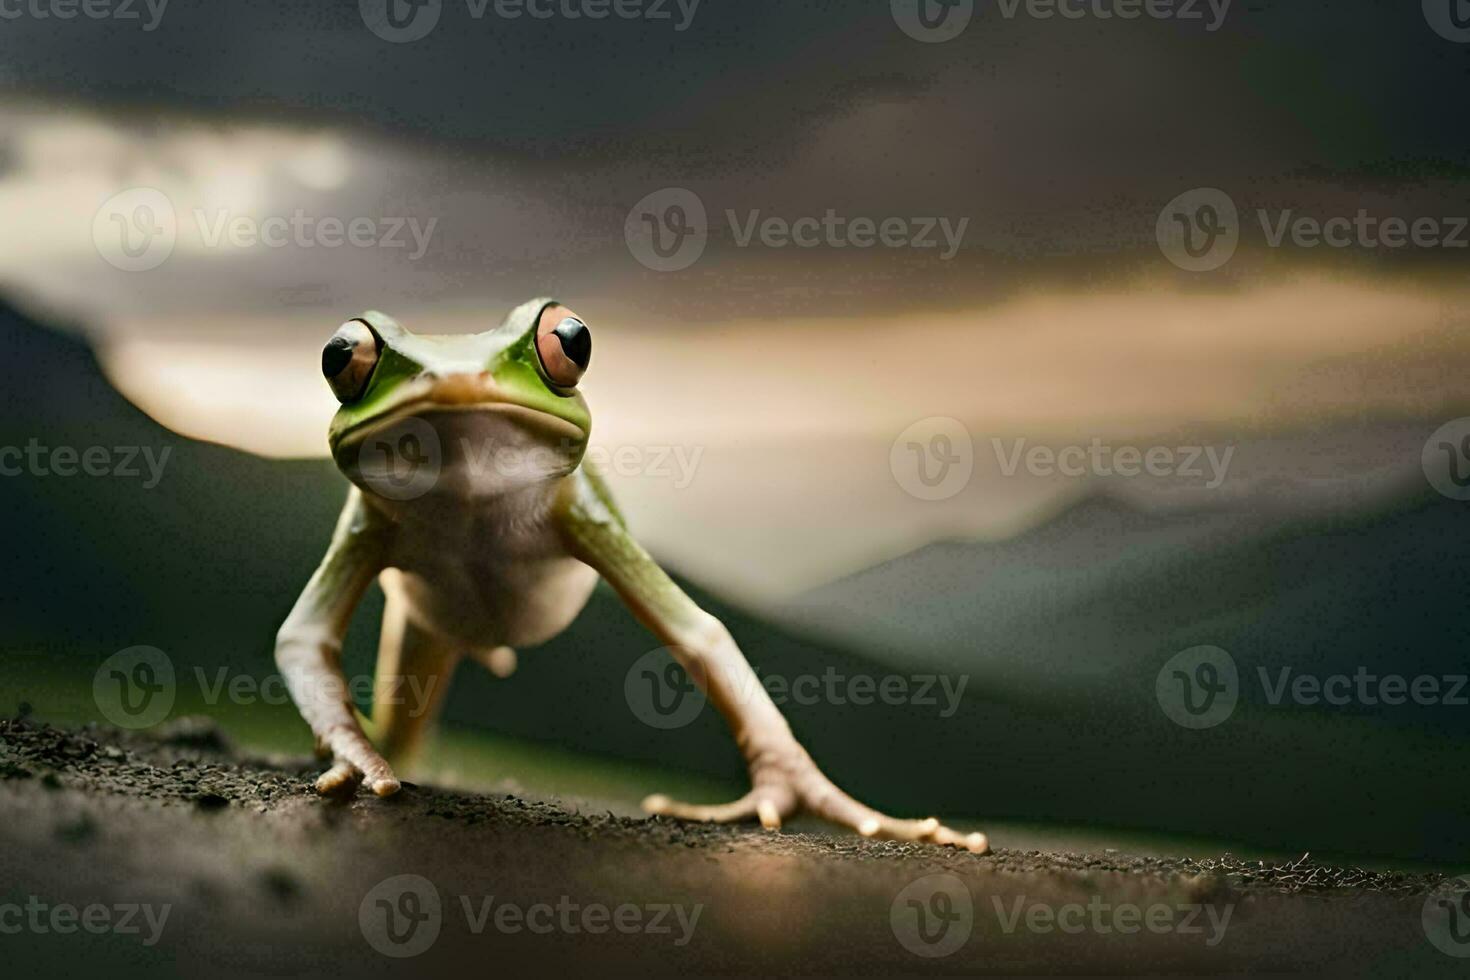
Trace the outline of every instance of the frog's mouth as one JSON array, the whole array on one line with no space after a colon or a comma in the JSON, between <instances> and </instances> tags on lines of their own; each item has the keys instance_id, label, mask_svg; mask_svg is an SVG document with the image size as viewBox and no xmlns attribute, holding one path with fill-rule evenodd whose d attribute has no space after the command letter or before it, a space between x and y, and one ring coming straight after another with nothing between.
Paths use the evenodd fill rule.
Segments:
<instances>
[{"instance_id":1,"label":"frog's mouth","mask_svg":"<svg viewBox=\"0 0 1470 980\"><path fill-rule=\"evenodd\" d=\"M359 446L370 437L395 427L402 428L407 420L418 419L436 428L461 429L445 416L484 413L549 444L578 445L585 442L588 433L568 420L523 403L497 384L489 374L480 374L454 374L420 380L394 395L392 403L372 415L333 434L331 441L334 454Z\"/></svg>"},{"instance_id":2,"label":"frog's mouth","mask_svg":"<svg viewBox=\"0 0 1470 980\"><path fill-rule=\"evenodd\" d=\"M586 432L571 421L523 403L490 382L482 382L472 376L468 382L459 377L423 379L410 390L394 393L389 404L375 406L372 417L344 428L331 442L332 453L341 471L352 482L382 500L401 503L418 498L464 502L489 499L565 477L579 465L586 445Z\"/></svg>"}]
</instances>

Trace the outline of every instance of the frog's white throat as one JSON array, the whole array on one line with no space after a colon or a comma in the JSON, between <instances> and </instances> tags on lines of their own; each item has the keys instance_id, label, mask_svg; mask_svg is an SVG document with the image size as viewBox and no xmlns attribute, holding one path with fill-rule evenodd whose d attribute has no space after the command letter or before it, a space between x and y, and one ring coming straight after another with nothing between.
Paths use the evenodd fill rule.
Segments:
<instances>
[{"instance_id":1,"label":"frog's white throat","mask_svg":"<svg viewBox=\"0 0 1470 980\"><path fill-rule=\"evenodd\" d=\"M585 434L564 420L516 404L496 403L456 406L429 404L411 406L347 434L334 453L341 471L375 503L387 511L438 510L439 503L456 507L495 507L543 488L549 493L578 464L585 448Z\"/></svg>"}]
</instances>

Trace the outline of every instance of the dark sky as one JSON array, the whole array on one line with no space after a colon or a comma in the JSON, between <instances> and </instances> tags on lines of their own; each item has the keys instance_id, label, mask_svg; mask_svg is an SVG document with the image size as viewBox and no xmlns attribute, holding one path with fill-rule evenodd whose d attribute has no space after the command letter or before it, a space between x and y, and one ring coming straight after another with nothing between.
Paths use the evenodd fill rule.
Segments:
<instances>
[{"instance_id":1,"label":"dark sky","mask_svg":"<svg viewBox=\"0 0 1470 980\"><path fill-rule=\"evenodd\" d=\"M1255 167L1377 173L1392 159L1427 169L1466 166L1467 136L1459 112L1470 77L1470 47L1436 36L1417 2L1235 1L1215 31L1204 0L1197 0L1202 19L1038 19L980 0L964 33L942 44L917 43L897 28L887 0L832 2L699 0L684 30L677 0L666 0L667 19L545 19L472 16L468 0L444 0L434 29L413 43L388 43L371 33L353 0L317 4L171 0L151 32L145 0L131 0L139 19L12 19L0 34L0 77L9 91L58 93L96 103L178 106L213 112L325 116L422 137L476 144L542 165L573 169L607 159L669 153L685 166L738 168L754 176L780 166L817 125L880 103L905 107L901 139L882 146L895 182L918 180L938 170L983 177L991 160L1023 157L1037 176L1081 181L1162 179Z\"/></svg>"},{"instance_id":2,"label":"dark sky","mask_svg":"<svg viewBox=\"0 0 1470 980\"><path fill-rule=\"evenodd\" d=\"M641 0L664 18L506 18L473 0L442 0L431 31L418 40L393 44L369 30L361 4L170 0L153 30L146 0L131 0L132 20L22 17L0 23L0 83L14 97L53 96L108 113L129 113L144 130L159 106L233 124L255 119L366 130L448 163L442 171L405 174L419 197L438 187L484 196L463 174L504 177L510 192L549 203L553 232L569 242L519 278L543 281L577 263L607 279L626 272L620 216L654 188L694 188L712 211L709 261L695 271L719 270L741 313L778 292L808 311L916 299L957 308L1033 283L1112 282L1160 267L1153 226L1162 206L1190 187L1221 187L1241 206L1324 216L1370 210L1407 217L1464 213L1470 145L1463 109L1470 89L1470 45L1441 37L1429 24L1455 1L1233 0L1221 16L1204 0L1149 0L1192 18L1099 18L1094 10L1142 0L1063 0L1086 16L1035 18L1009 0L979 0L963 33L943 43L920 43L899 28L890 0L699 0L691 15L674 0ZM956 261L934 263L932 251L733 249L723 212L821 216L828 207L846 215L949 215L970 220ZM1317 251L1300 257L1356 272L1460 268L1469 252L1440 249ZM661 307L680 309L712 301L711 282L689 275L653 277L647 285ZM458 278L478 276L476 230L456 230L457 208L441 203L441 238L469 257ZM1214 278L1221 283L1253 273L1247 256ZM512 249L498 249L499 269L521 260Z\"/></svg>"}]
</instances>

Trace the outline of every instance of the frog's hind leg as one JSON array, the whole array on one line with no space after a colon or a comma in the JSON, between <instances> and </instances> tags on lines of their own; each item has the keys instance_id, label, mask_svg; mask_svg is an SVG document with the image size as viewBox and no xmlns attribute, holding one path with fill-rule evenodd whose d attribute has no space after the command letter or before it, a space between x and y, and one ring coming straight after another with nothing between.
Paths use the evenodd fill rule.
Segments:
<instances>
[{"instance_id":1,"label":"frog's hind leg","mask_svg":"<svg viewBox=\"0 0 1470 980\"><path fill-rule=\"evenodd\" d=\"M385 601L373 693L372 730L380 751L395 767L410 762L441 709L453 674L463 653L454 642L432 633L413 623L407 615L407 601L398 584L397 572L390 569L381 575Z\"/></svg>"}]
</instances>

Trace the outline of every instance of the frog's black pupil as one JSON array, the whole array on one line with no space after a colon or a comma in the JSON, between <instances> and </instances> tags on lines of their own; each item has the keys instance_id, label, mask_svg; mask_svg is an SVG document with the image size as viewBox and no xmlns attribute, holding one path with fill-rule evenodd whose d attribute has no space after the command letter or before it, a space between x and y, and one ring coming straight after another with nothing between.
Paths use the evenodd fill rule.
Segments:
<instances>
[{"instance_id":1,"label":"frog's black pupil","mask_svg":"<svg viewBox=\"0 0 1470 980\"><path fill-rule=\"evenodd\" d=\"M342 371L352 359L354 346L346 337L336 336L331 339L323 349L321 362L323 375L329 379L334 377Z\"/></svg>"},{"instance_id":2,"label":"frog's black pupil","mask_svg":"<svg viewBox=\"0 0 1470 980\"><path fill-rule=\"evenodd\" d=\"M582 321L569 317L562 320L554 330L566 355L582 370L586 370L590 361L591 343L590 331Z\"/></svg>"}]
</instances>

